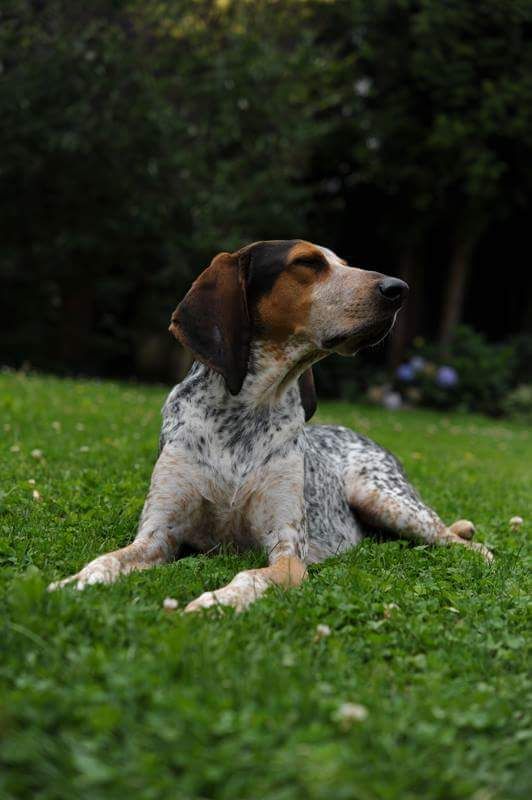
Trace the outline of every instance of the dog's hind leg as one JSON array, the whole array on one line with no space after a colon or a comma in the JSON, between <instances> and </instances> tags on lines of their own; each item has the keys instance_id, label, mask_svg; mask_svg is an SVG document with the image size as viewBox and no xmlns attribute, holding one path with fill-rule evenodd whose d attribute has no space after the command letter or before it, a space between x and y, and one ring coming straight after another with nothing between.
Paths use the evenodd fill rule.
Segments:
<instances>
[{"instance_id":1,"label":"dog's hind leg","mask_svg":"<svg viewBox=\"0 0 532 800\"><path fill-rule=\"evenodd\" d=\"M481 544L471 541L474 531L474 525L466 520L460 520L447 527L435 512L424 503L414 488L409 482L400 464L389 452L372 443L365 451L362 459L358 450L356 458L349 459L344 475L346 494L348 502L362 522L374 528L388 531L403 537L434 545L459 545L478 551L488 562L494 558L488 548Z\"/></svg>"}]
</instances>

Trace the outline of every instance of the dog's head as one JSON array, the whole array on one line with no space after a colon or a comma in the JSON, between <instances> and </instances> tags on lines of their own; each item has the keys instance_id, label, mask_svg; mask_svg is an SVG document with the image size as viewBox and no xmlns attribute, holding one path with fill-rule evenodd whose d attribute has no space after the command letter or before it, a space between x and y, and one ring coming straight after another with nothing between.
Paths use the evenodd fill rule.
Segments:
<instances>
[{"instance_id":1,"label":"dog's head","mask_svg":"<svg viewBox=\"0 0 532 800\"><path fill-rule=\"evenodd\" d=\"M392 327L396 314L408 294L408 285L401 280L349 266L328 249L300 240L256 242L234 253L222 253L216 256L207 269L202 272L172 315L170 330L198 359L223 376L231 394L239 394L246 376L251 342L255 339L281 354L297 349L299 362L305 366L331 352L352 355L363 347L380 341ZM299 380L307 417L310 401L305 402L305 393L313 392L312 376L310 371Z\"/></svg>"}]
</instances>

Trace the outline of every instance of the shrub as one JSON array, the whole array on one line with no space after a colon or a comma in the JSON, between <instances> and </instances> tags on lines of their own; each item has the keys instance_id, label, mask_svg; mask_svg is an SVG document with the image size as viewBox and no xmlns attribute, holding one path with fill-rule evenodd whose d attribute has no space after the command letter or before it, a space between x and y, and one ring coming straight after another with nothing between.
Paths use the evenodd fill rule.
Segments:
<instances>
[{"instance_id":1,"label":"shrub","mask_svg":"<svg viewBox=\"0 0 532 800\"><path fill-rule=\"evenodd\" d=\"M516 380L517 346L511 343L491 344L480 334L466 326L461 326L457 330L450 349L444 355L435 344L426 344L422 339L416 342L410 359L398 367L395 376L395 385L407 400L441 408L460 408L495 415L503 413L506 408L505 401Z\"/></svg>"},{"instance_id":2,"label":"shrub","mask_svg":"<svg viewBox=\"0 0 532 800\"><path fill-rule=\"evenodd\" d=\"M532 422L532 384L522 384L514 389L503 399L502 406L504 413L513 418L519 420L526 422Z\"/></svg>"}]
</instances>

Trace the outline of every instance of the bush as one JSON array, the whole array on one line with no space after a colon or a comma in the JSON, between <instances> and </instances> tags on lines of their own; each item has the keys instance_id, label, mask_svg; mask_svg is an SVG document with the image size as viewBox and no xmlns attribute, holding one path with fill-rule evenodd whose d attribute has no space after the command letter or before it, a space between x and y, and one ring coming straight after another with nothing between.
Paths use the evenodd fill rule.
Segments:
<instances>
[{"instance_id":1,"label":"bush","mask_svg":"<svg viewBox=\"0 0 532 800\"><path fill-rule=\"evenodd\" d=\"M407 401L443 408L456 408L497 415L505 412L507 407L505 403L510 391L516 384L516 366L518 362L518 349L515 343L491 344L480 334L465 326L461 326L457 330L449 351L444 356L436 345L417 340L409 360L399 366L395 375L395 386Z\"/></svg>"},{"instance_id":2,"label":"bush","mask_svg":"<svg viewBox=\"0 0 532 800\"><path fill-rule=\"evenodd\" d=\"M510 392L503 400L502 406L505 414L512 418L526 422L532 422L532 384L522 384Z\"/></svg>"}]
</instances>

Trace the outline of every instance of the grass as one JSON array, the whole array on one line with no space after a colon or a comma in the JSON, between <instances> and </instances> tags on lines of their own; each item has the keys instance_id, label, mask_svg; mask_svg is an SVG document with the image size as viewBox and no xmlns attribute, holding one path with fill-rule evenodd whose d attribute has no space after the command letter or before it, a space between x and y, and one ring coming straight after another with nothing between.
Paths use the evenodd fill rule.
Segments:
<instances>
[{"instance_id":1,"label":"grass","mask_svg":"<svg viewBox=\"0 0 532 800\"><path fill-rule=\"evenodd\" d=\"M88 560L133 538L156 453L160 410L164 389L8 374L0 376L1 439L0 480L1 637L0 642L0 794L3 798L164 799L268 800L509 799L530 796L530 675L527 670L527 607L526 536L532 517L530 494L532 436L523 427L465 415L444 416L424 411L395 413L343 404L321 404L319 420L346 423L368 434L399 454L424 496L448 522L466 516L476 521L479 538L492 545L497 556L492 568L463 548L433 550L396 541L381 543L368 540L352 552L312 568L309 581L288 593L275 589L244 614L189 616L163 613L162 599L173 595L182 605L205 589L218 587L244 566L261 563L261 555L196 557L124 578L114 586L46 593L47 582L75 571ZM348 702L365 706L367 718L342 722L340 706ZM330 636L316 640L315 629L321 622L331 626ZM513 533L507 521L518 514L526 523Z\"/></svg>"}]
</instances>

